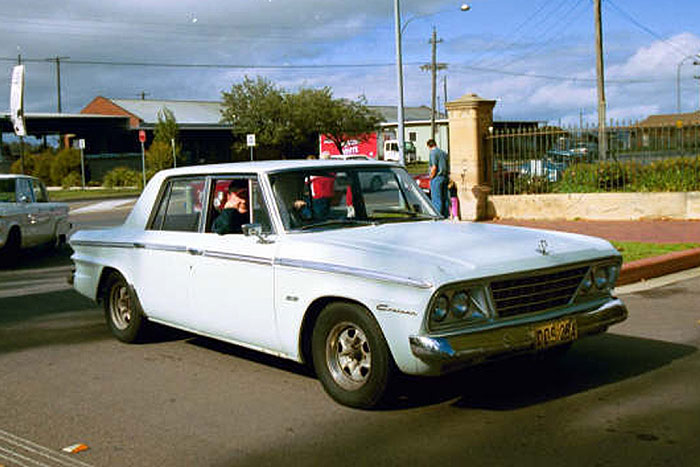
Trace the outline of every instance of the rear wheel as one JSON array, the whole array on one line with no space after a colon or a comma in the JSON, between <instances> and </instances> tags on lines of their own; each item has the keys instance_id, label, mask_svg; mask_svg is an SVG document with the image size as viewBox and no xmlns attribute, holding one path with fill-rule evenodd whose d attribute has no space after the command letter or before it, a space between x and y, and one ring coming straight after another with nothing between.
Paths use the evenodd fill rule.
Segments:
<instances>
[{"instance_id":1,"label":"rear wheel","mask_svg":"<svg viewBox=\"0 0 700 467\"><path fill-rule=\"evenodd\" d=\"M312 339L312 351L314 366L317 375L327 393L334 399L344 405L360 408L371 408L377 406L386 398L393 372L393 363L389 350L378 325L365 309L357 305L339 302L328 305L320 314L315 326Z\"/></svg>"},{"instance_id":2,"label":"rear wheel","mask_svg":"<svg viewBox=\"0 0 700 467\"><path fill-rule=\"evenodd\" d=\"M21 235L19 229L15 226L9 231L5 244L0 250L0 261L9 264L14 263L18 258L21 246Z\"/></svg>"},{"instance_id":3,"label":"rear wheel","mask_svg":"<svg viewBox=\"0 0 700 467\"><path fill-rule=\"evenodd\" d=\"M105 284L103 300L106 320L112 334L120 341L130 343L142 341L146 337L149 323L143 314L134 293L130 289L126 281L120 274L115 272L108 277Z\"/></svg>"}]
</instances>

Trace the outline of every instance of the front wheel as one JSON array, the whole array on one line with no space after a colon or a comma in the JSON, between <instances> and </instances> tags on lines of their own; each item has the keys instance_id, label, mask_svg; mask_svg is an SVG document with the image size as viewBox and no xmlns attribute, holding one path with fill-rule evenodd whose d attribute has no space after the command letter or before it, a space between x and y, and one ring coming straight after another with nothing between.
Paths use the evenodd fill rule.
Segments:
<instances>
[{"instance_id":1,"label":"front wheel","mask_svg":"<svg viewBox=\"0 0 700 467\"><path fill-rule=\"evenodd\" d=\"M315 371L325 390L332 398L344 405L360 408L371 408L380 404L385 398L389 388L393 370L393 362L380 328L371 315L362 307L352 304L339 302L328 305L321 313L314 328L312 340L312 354Z\"/></svg>"},{"instance_id":2,"label":"front wheel","mask_svg":"<svg viewBox=\"0 0 700 467\"><path fill-rule=\"evenodd\" d=\"M148 324L147 320L141 311L134 293L130 289L125 279L119 273L112 273L107 279L105 284L103 300L106 320L111 332L118 340L128 343L140 342L146 337Z\"/></svg>"}]
</instances>

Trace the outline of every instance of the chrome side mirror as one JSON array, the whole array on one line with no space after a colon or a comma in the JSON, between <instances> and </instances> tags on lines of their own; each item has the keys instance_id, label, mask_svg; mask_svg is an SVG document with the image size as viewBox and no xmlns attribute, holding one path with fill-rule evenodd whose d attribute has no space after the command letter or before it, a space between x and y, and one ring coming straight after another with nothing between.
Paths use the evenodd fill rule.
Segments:
<instances>
[{"instance_id":1,"label":"chrome side mirror","mask_svg":"<svg viewBox=\"0 0 700 467\"><path fill-rule=\"evenodd\" d=\"M262 243L266 244L273 243L272 241L268 239L266 234L263 233L262 226L257 223L253 223L247 224L242 225L242 231L244 236L248 237L253 236L258 238L258 243Z\"/></svg>"},{"instance_id":2,"label":"chrome side mirror","mask_svg":"<svg viewBox=\"0 0 700 467\"><path fill-rule=\"evenodd\" d=\"M31 201L29 197L25 194L20 194L18 198L18 202L21 203L28 203Z\"/></svg>"}]
</instances>

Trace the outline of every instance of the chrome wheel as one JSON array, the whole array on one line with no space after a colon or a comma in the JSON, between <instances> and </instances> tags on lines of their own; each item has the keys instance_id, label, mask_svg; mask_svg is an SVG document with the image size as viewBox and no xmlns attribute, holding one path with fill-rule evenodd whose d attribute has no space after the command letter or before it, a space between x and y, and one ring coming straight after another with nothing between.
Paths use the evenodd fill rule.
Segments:
<instances>
[{"instance_id":1,"label":"chrome wheel","mask_svg":"<svg viewBox=\"0 0 700 467\"><path fill-rule=\"evenodd\" d=\"M332 378L338 385L347 390L355 390L365 385L371 375L371 348L368 340L361 328L350 322L340 322L333 327L326 340L326 361Z\"/></svg>"},{"instance_id":2,"label":"chrome wheel","mask_svg":"<svg viewBox=\"0 0 700 467\"><path fill-rule=\"evenodd\" d=\"M128 328L132 317L132 308L130 295L127 286L122 283L116 283L112 288L110 294L109 307L111 320L115 328L122 331Z\"/></svg>"}]
</instances>

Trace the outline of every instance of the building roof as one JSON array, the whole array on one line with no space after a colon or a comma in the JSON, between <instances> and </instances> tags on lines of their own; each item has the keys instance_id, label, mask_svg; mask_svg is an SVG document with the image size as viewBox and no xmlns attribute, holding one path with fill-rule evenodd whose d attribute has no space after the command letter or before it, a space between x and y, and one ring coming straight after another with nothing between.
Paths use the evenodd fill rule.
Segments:
<instances>
[{"instance_id":1,"label":"building roof","mask_svg":"<svg viewBox=\"0 0 700 467\"><path fill-rule=\"evenodd\" d=\"M404 107L404 121L430 121L431 117L431 108L424 106L418 107ZM397 106L368 106L369 108L378 112L382 119L382 123L397 123ZM444 115L438 112L435 118L444 118Z\"/></svg>"},{"instance_id":2,"label":"building roof","mask_svg":"<svg viewBox=\"0 0 700 467\"><path fill-rule=\"evenodd\" d=\"M201 124L216 125L221 123L221 111L222 107L221 102L205 101L156 100L128 99L109 99L116 105L122 108L128 112L140 118L143 123L147 125L151 124L155 125L158 121L158 115L164 108L168 108L174 114L176 121L180 124Z\"/></svg>"},{"instance_id":3,"label":"building roof","mask_svg":"<svg viewBox=\"0 0 700 467\"><path fill-rule=\"evenodd\" d=\"M158 121L158 114L163 108L167 108L174 113L175 119L180 126L195 125L222 125L221 117L222 103L217 101L156 100L148 99L115 99L98 97L83 109L82 113L98 113L103 114L106 110L105 104L98 107L94 103L110 104L117 107L123 111L123 115L129 115L139 120L139 126L154 126ZM404 118L405 122L414 121L430 121L431 111L429 107L404 107ZM395 106L367 106L371 109L379 113L383 123L396 123L397 117L397 111ZM111 108L108 112L113 113L118 109ZM445 118L440 113L437 118Z\"/></svg>"},{"instance_id":4,"label":"building roof","mask_svg":"<svg viewBox=\"0 0 700 467\"><path fill-rule=\"evenodd\" d=\"M639 126L645 127L678 126L696 126L700 125L700 111L689 113L663 114L649 116L644 120L639 123Z\"/></svg>"}]
</instances>

